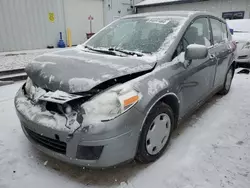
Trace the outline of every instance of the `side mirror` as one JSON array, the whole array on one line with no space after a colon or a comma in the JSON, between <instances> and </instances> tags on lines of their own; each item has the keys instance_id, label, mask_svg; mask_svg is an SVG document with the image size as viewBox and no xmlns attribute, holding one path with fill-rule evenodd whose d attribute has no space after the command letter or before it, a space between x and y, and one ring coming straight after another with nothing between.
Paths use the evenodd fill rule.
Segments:
<instances>
[{"instance_id":1,"label":"side mirror","mask_svg":"<svg viewBox=\"0 0 250 188\"><path fill-rule=\"evenodd\" d=\"M186 60L190 60L203 59L207 57L208 53L208 48L206 46L202 45L194 44L190 44L192 45L188 45L185 53L185 58Z\"/></svg>"}]
</instances>

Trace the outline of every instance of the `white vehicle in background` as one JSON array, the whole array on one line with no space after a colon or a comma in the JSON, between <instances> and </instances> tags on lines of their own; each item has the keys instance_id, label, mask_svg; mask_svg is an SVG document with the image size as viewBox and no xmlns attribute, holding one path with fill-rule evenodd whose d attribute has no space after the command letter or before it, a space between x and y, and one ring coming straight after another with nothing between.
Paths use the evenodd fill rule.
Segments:
<instances>
[{"instance_id":1,"label":"white vehicle in background","mask_svg":"<svg viewBox=\"0 0 250 188\"><path fill-rule=\"evenodd\" d=\"M248 64L250 67L250 19L241 19L237 20L227 20L227 23L230 29L233 29L233 39L236 43L237 45L236 62L237 62L239 66Z\"/></svg>"}]
</instances>

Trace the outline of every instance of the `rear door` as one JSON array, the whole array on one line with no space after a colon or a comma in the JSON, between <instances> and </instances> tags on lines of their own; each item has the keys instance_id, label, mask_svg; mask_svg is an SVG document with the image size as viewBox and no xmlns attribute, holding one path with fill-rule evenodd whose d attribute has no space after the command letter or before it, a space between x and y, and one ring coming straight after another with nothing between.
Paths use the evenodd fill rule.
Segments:
<instances>
[{"instance_id":1,"label":"rear door","mask_svg":"<svg viewBox=\"0 0 250 188\"><path fill-rule=\"evenodd\" d=\"M214 18L210 18L210 21L212 30L213 42L213 46L211 49L211 56L215 56L217 59L217 65L215 68L215 76L214 81L213 88L217 88L220 87L224 84L225 78L227 72L228 64L230 60L231 48L229 42L228 37L227 27L225 23L220 21L219 19Z\"/></svg>"}]
</instances>

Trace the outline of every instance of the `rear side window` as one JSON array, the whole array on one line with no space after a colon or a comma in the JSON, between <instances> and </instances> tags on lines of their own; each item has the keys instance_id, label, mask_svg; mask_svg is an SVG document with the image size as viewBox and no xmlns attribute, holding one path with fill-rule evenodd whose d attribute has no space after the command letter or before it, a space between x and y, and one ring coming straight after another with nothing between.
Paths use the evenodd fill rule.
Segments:
<instances>
[{"instance_id":1,"label":"rear side window","mask_svg":"<svg viewBox=\"0 0 250 188\"><path fill-rule=\"evenodd\" d=\"M209 19L211 20L211 24L213 35L214 44L223 42L224 40L224 35L222 27L222 22L218 21L220 20L213 19ZM227 33L226 34L227 36Z\"/></svg>"},{"instance_id":2,"label":"rear side window","mask_svg":"<svg viewBox=\"0 0 250 188\"><path fill-rule=\"evenodd\" d=\"M223 41L227 41L228 39L228 32L226 24L221 22L222 26L222 37Z\"/></svg>"}]
</instances>

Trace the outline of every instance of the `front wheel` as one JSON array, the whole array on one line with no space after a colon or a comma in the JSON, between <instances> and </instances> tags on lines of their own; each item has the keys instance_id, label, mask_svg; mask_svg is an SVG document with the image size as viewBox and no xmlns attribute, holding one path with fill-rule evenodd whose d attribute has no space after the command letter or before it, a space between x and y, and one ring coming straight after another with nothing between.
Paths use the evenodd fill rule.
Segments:
<instances>
[{"instance_id":1,"label":"front wheel","mask_svg":"<svg viewBox=\"0 0 250 188\"><path fill-rule=\"evenodd\" d=\"M233 68L231 67L228 71L226 77L223 88L219 93L219 94L224 95L228 94L228 93L230 90L232 82L233 76Z\"/></svg>"},{"instance_id":2,"label":"front wheel","mask_svg":"<svg viewBox=\"0 0 250 188\"><path fill-rule=\"evenodd\" d=\"M144 124L143 127L140 138L139 143L138 149L136 157L137 160L143 163L148 163L152 162L156 160L162 155L166 148L169 142L172 130L173 130L174 124L174 115L172 110L169 106L164 103L160 103L156 105L155 105L148 115Z\"/></svg>"}]
</instances>

